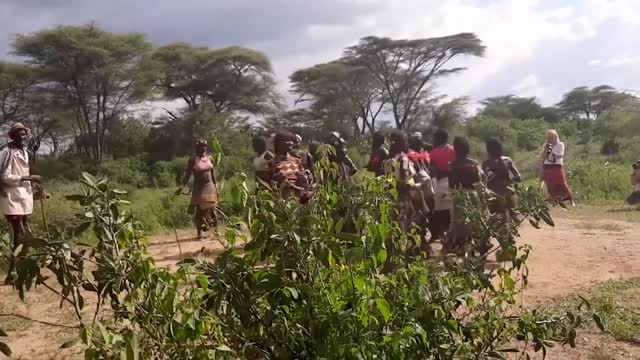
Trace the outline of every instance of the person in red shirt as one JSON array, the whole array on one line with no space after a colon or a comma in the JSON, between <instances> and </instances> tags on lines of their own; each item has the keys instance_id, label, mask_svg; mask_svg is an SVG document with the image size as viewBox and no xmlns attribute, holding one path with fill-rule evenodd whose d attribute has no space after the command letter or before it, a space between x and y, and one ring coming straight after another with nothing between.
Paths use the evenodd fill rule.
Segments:
<instances>
[{"instance_id":1,"label":"person in red shirt","mask_svg":"<svg viewBox=\"0 0 640 360\"><path fill-rule=\"evenodd\" d=\"M456 158L456 154L454 149L449 143L449 135L447 131L443 129L437 129L434 134L433 145L434 147L430 154L430 166L432 178L435 178L434 185L434 209L430 221L432 239L439 239L450 226L450 216L453 203L450 193L449 186L450 165Z\"/></svg>"}]
</instances>

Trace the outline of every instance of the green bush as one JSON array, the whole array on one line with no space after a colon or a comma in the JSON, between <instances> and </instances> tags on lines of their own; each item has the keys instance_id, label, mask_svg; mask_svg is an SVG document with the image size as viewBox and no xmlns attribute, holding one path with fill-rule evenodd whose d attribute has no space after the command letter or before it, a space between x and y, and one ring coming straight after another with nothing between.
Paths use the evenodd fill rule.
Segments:
<instances>
[{"instance_id":1,"label":"green bush","mask_svg":"<svg viewBox=\"0 0 640 360\"><path fill-rule=\"evenodd\" d=\"M146 165L143 160L137 157L131 157L115 160L108 160L102 163L99 168L99 174L107 177L112 181L119 184L127 184L136 187L141 188L149 184L149 172Z\"/></svg>"},{"instance_id":2,"label":"green bush","mask_svg":"<svg viewBox=\"0 0 640 360\"><path fill-rule=\"evenodd\" d=\"M577 201L593 204L603 203L609 201L623 202L632 190L629 180L629 176L631 172L631 167L619 164L615 164L606 162L599 162L578 160L578 161L569 162L567 171L569 184Z\"/></svg>"}]
</instances>

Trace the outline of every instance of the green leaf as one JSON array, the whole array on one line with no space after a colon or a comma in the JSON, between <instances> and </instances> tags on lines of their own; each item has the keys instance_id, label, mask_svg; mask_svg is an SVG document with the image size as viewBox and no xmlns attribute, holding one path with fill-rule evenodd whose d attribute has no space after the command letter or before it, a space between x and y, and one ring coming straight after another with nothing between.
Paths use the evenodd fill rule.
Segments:
<instances>
[{"instance_id":1,"label":"green leaf","mask_svg":"<svg viewBox=\"0 0 640 360\"><path fill-rule=\"evenodd\" d=\"M6 343L0 342L0 352L6 356L9 357L11 357L12 352L8 345Z\"/></svg>"},{"instance_id":2,"label":"green leaf","mask_svg":"<svg viewBox=\"0 0 640 360\"><path fill-rule=\"evenodd\" d=\"M200 288L206 290L208 289L209 281L207 277L203 274L199 274L196 276L196 280Z\"/></svg>"},{"instance_id":3,"label":"green leaf","mask_svg":"<svg viewBox=\"0 0 640 360\"><path fill-rule=\"evenodd\" d=\"M13 254L15 257L19 256L23 248L23 244L19 244L14 251Z\"/></svg>"},{"instance_id":4,"label":"green leaf","mask_svg":"<svg viewBox=\"0 0 640 360\"><path fill-rule=\"evenodd\" d=\"M98 183L95 177L88 173L84 172L82 174L82 182L88 186L94 189L98 190Z\"/></svg>"},{"instance_id":5,"label":"green leaf","mask_svg":"<svg viewBox=\"0 0 640 360\"><path fill-rule=\"evenodd\" d=\"M131 333L131 335L127 342L126 347L126 360L138 360L140 352L139 347L139 343L137 335L135 333Z\"/></svg>"},{"instance_id":6,"label":"green leaf","mask_svg":"<svg viewBox=\"0 0 640 360\"><path fill-rule=\"evenodd\" d=\"M392 315L389 303L383 298L376 298L375 300L377 309L379 310L385 321L385 323L389 321Z\"/></svg>"},{"instance_id":7,"label":"green leaf","mask_svg":"<svg viewBox=\"0 0 640 360\"><path fill-rule=\"evenodd\" d=\"M290 292L293 299L297 300L299 296L299 293L297 289L292 287L287 287L286 289Z\"/></svg>"},{"instance_id":8,"label":"green leaf","mask_svg":"<svg viewBox=\"0 0 640 360\"><path fill-rule=\"evenodd\" d=\"M594 313L593 315L593 319L596 324L596 325L602 332L606 332L606 329L602 321L601 317L597 314Z\"/></svg>"},{"instance_id":9,"label":"green leaf","mask_svg":"<svg viewBox=\"0 0 640 360\"><path fill-rule=\"evenodd\" d=\"M233 350L226 345L223 345L225 344L219 346L218 345L217 350L225 352L233 352Z\"/></svg>"}]
</instances>

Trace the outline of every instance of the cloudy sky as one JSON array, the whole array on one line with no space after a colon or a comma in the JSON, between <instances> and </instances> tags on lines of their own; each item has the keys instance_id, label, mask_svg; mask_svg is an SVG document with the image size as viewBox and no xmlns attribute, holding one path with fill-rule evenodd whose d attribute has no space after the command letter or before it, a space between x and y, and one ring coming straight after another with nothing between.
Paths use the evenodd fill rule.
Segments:
<instances>
[{"instance_id":1,"label":"cloudy sky","mask_svg":"<svg viewBox=\"0 0 640 360\"><path fill-rule=\"evenodd\" d=\"M110 30L120 32L136 31L146 33L151 41L160 45L180 40L211 47L240 45L265 51L272 60L283 92L288 91L287 77L293 70L338 58L343 48L357 42L363 36L373 35L397 38L417 38L446 35L461 32L475 32L488 48L483 59L466 59L464 63L468 70L441 83L440 91L453 96L465 95L476 101L486 97L512 93L524 96L538 96L544 104L555 104L563 92L580 85L592 86L606 83L621 89L635 90L640 88L640 46L635 36L640 33L640 0L207 0L0 0L0 54L6 54L14 35L63 24L82 24L93 20Z\"/></svg>"}]
</instances>

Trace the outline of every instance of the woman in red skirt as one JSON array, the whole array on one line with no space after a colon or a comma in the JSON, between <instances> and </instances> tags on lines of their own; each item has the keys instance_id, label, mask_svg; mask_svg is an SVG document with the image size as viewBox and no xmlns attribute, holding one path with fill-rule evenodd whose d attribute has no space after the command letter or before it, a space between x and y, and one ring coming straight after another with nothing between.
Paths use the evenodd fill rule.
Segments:
<instances>
[{"instance_id":1,"label":"woman in red skirt","mask_svg":"<svg viewBox=\"0 0 640 360\"><path fill-rule=\"evenodd\" d=\"M565 144L559 140L559 136L555 130L547 130L547 142L544 147L541 155L542 161L542 179L545 185L550 198L555 202L562 202L569 201L574 206L573 196L568 186L564 166L564 162Z\"/></svg>"}]
</instances>

